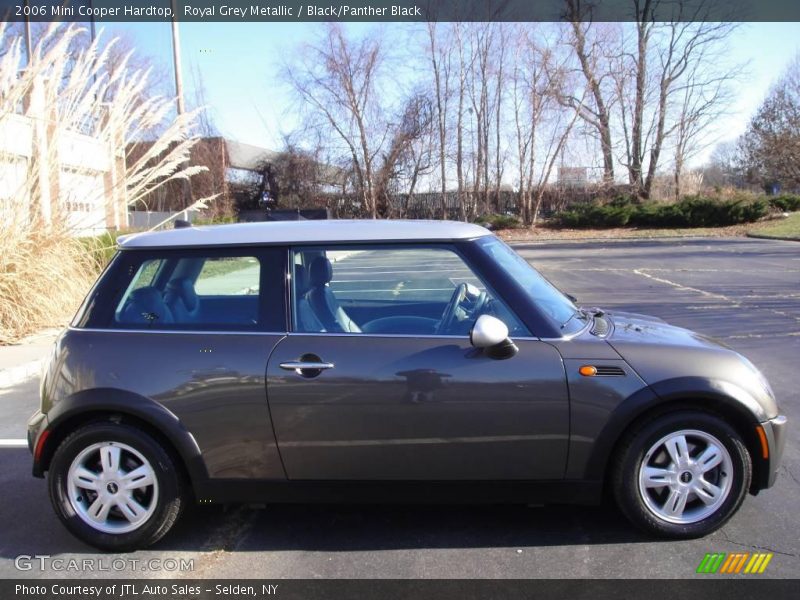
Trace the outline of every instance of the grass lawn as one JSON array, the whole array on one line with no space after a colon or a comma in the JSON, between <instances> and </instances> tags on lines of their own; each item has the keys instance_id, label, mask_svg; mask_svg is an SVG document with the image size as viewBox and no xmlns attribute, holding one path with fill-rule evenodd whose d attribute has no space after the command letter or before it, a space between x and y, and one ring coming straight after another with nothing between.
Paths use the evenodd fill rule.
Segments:
<instances>
[{"instance_id":1,"label":"grass lawn","mask_svg":"<svg viewBox=\"0 0 800 600\"><path fill-rule=\"evenodd\" d=\"M576 241L591 239L613 240L624 239L642 239L684 237L742 237L751 229L752 224L741 224L724 227L690 228L663 228L653 229L629 227L617 228L587 229L550 228L545 225L538 226L534 229L524 228L499 230L497 234L505 240L514 242L571 240Z\"/></svg>"},{"instance_id":2,"label":"grass lawn","mask_svg":"<svg viewBox=\"0 0 800 600\"><path fill-rule=\"evenodd\" d=\"M208 278L220 276L244 269L253 267L258 265L257 259L246 257L231 257L229 258L221 258L214 260L206 260L203 267L200 278Z\"/></svg>"},{"instance_id":3,"label":"grass lawn","mask_svg":"<svg viewBox=\"0 0 800 600\"><path fill-rule=\"evenodd\" d=\"M762 237L791 239L800 240L800 212L795 212L787 218L771 222L751 229L748 233Z\"/></svg>"}]
</instances>

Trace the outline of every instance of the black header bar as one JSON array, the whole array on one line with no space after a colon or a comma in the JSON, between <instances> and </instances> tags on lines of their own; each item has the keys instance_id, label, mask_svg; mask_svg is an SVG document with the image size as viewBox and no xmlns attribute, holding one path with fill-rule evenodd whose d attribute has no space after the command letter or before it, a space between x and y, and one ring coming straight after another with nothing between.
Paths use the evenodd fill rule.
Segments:
<instances>
[{"instance_id":1,"label":"black header bar","mask_svg":"<svg viewBox=\"0 0 800 600\"><path fill-rule=\"evenodd\" d=\"M185 22L318 22L329 21L358 22L495 21L548 22L565 20L567 0L242 0L82 0L0 0L0 20L18 22L27 18L35 22L63 21L70 22L165 22L174 18ZM650 7L646 20L665 21L725 21L732 22L785 21L793 22L800 21L800 0L652 0L648 2L631 0L573 0L586 21L619 22L639 20L636 5Z\"/></svg>"},{"instance_id":2,"label":"black header bar","mask_svg":"<svg viewBox=\"0 0 800 600\"><path fill-rule=\"evenodd\" d=\"M768 580L757 576L725 577L710 575L704 578L685 580L612 580L485 580L312 580L270 579L214 580L124 579L0 580L0 596L5 600L115 600L356 600L487 600L491 599L528 600L568 599L573 600L632 600L642 598L650 600L673 600L677 597L711 600L731 600L765 598L776 600L796 598L797 580Z\"/></svg>"}]
</instances>

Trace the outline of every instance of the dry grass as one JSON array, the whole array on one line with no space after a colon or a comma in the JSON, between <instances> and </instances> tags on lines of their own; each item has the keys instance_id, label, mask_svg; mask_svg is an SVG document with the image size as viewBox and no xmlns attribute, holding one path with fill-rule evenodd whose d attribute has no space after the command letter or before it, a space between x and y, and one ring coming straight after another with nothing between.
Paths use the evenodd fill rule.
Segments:
<instances>
[{"instance_id":1,"label":"dry grass","mask_svg":"<svg viewBox=\"0 0 800 600\"><path fill-rule=\"evenodd\" d=\"M84 240L75 238L61 198L51 198L52 218L46 219L41 209L44 196L38 185L40 171L49 169L49 181L59 181L58 139L68 132L78 132L106 144L113 157L125 157L124 168L115 187L105 190L106 197L124 198L129 205L139 201L171 180L187 180L206 169L188 164L191 150L198 140L193 134L199 111L174 116L174 99L147 94L149 72L128 67L129 57L110 66L108 53L114 42L97 41L80 49L73 44L81 28L52 25L35 47L29 64L25 64L22 40L0 22L0 76L0 130L15 113L43 123L48 131L48 151L28 159L26 180L8 197L0 197L0 344L8 344L43 327L65 324L89 289L101 266L97 257L103 255ZM135 159L126 153L136 141L153 142L148 151ZM33 100L46 110L32 114ZM208 198L194 202L203 207Z\"/></svg>"},{"instance_id":2,"label":"dry grass","mask_svg":"<svg viewBox=\"0 0 800 600\"><path fill-rule=\"evenodd\" d=\"M79 240L70 236L69 231L63 226L44 227L36 220L25 222L15 217L11 222L5 221L0 231L0 344L9 344L44 327L63 325L75 311L78 303L91 285L97 273L97 263Z\"/></svg>"}]
</instances>

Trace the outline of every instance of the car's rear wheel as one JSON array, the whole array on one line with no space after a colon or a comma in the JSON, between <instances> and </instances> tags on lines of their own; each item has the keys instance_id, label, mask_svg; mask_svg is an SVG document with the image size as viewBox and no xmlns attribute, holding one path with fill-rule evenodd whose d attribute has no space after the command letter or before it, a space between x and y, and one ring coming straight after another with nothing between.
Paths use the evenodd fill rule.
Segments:
<instances>
[{"instance_id":1,"label":"car's rear wheel","mask_svg":"<svg viewBox=\"0 0 800 600\"><path fill-rule=\"evenodd\" d=\"M616 456L612 478L613 492L622 511L634 524L651 533L670 538L690 538L704 536L716 530L731 518L741 505L750 485L752 468L750 456L739 434L724 420L714 415L697 411L679 411L662 415L632 430L623 441Z\"/></svg>"},{"instance_id":2,"label":"car's rear wheel","mask_svg":"<svg viewBox=\"0 0 800 600\"><path fill-rule=\"evenodd\" d=\"M148 434L130 425L104 422L89 424L69 435L57 448L49 469L49 484L51 500L58 515L71 532L86 543L104 550L125 551L148 546L164 536L176 521L184 505L184 486L174 460L166 450Z\"/></svg>"}]
</instances>

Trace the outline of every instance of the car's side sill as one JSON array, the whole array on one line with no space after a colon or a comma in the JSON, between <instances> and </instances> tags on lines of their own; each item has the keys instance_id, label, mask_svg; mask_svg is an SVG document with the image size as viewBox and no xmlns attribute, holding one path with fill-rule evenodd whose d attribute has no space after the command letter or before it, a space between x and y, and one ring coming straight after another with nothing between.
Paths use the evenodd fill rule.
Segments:
<instances>
[{"instance_id":1,"label":"car's side sill","mask_svg":"<svg viewBox=\"0 0 800 600\"><path fill-rule=\"evenodd\" d=\"M551 481L435 481L296 481L217 479L210 479L195 486L196 497L199 503L397 503L407 504L464 503L471 504L492 503L599 504L602 497L602 481L563 480Z\"/></svg>"}]
</instances>

